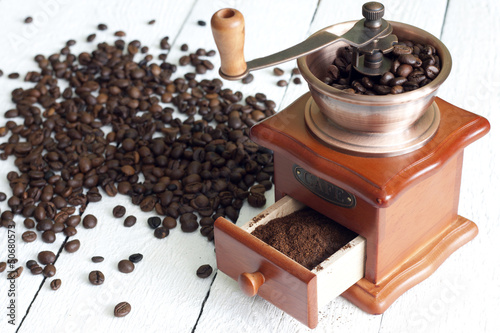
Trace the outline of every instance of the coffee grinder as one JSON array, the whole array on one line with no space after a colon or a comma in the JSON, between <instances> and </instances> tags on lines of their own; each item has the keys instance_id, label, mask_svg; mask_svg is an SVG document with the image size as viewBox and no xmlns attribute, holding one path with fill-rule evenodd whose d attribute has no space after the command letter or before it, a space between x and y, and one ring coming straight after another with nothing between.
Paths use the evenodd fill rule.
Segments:
<instances>
[{"instance_id":1,"label":"coffee grinder","mask_svg":"<svg viewBox=\"0 0 500 333\"><path fill-rule=\"evenodd\" d=\"M220 75L227 79L242 79L250 71L274 65L296 58L301 75L308 83L310 91L273 116L255 125L251 130L251 140L274 151L274 165L275 201L291 198L314 209L360 235L364 241L361 278L341 291L341 295L363 310L373 314L381 314L403 293L428 277L456 250L474 238L478 232L477 224L457 214L464 148L488 133L490 125L485 118L454 106L436 96L438 87L444 82L451 70L451 56L445 45L430 33L410 25L383 20L384 6L376 2L368 2L361 8L364 19L332 25L317 32L304 41L290 48L272 55L246 62L243 55L244 21L242 14L234 9L223 9L215 13L212 19L212 29L221 57ZM248 294L259 294L310 327L317 325L317 305L311 295L311 285L307 283L304 307L287 292L277 292L272 280L280 280L282 272L307 274L280 257L263 253L264 246L221 217L215 224L215 237L218 268L239 282L243 291ZM440 60L440 73L428 84L415 90L393 95L374 96L354 94L332 87L321 80L334 60L338 49L348 46L353 47L352 75L378 76L388 71L392 63L385 56L398 41L408 40L435 47ZM290 290L298 289L294 281L290 280ZM258 257L252 256L251 251L262 252ZM318 285L313 295L322 293ZM269 265L280 266L269 270ZM309 282L317 278L310 276Z\"/></svg>"}]
</instances>

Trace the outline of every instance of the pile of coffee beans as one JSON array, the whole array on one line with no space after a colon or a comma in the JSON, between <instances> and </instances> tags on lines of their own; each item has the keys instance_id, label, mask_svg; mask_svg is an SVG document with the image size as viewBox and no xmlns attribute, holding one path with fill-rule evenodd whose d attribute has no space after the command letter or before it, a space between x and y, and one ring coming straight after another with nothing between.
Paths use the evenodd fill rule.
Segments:
<instances>
[{"instance_id":1,"label":"pile of coffee beans","mask_svg":"<svg viewBox=\"0 0 500 333\"><path fill-rule=\"evenodd\" d=\"M182 58L181 65L194 67L194 71L176 78L177 65L165 61L166 53L161 63L155 63L151 55L140 56L141 42L135 39L127 45L123 39L117 39L114 44L99 43L93 52L71 53L72 39L60 52L48 56L38 55L34 58L40 69L26 73L25 80L34 84L32 88L19 88L12 91L13 109L6 111L7 125L0 129L0 135L10 135L7 142L0 144L0 159L4 160L13 155L18 171L9 172L7 177L13 194L8 200L9 209L1 213L1 226L14 225L14 215L21 215L28 230L22 238L29 242L40 239L48 243L54 242L58 234L73 236L88 204L102 200L102 192L111 197L119 193L130 196L132 202L145 211L168 217L161 230L154 233L159 238L165 237L180 217L182 231L193 232L203 220L201 234L213 241L213 221L221 215L235 221L245 200L255 207L265 206L265 197L253 189L256 183L266 190L270 189L273 170L273 153L249 140L249 126L275 113L276 104L261 93L244 98L241 92L224 88L220 79L196 79L197 75L214 68L207 58L216 52L199 49ZM82 220L84 228L94 228L98 221L94 215L86 215ZM114 207L113 216L122 217L126 211L124 207ZM124 224L131 227L135 222L135 217L128 217ZM166 36L160 44L162 49L170 49ZM185 120L176 117L176 110L185 116ZM64 80L69 86L62 89Z\"/></svg>"},{"instance_id":2,"label":"pile of coffee beans","mask_svg":"<svg viewBox=\"0 0 500 333\"><path fill-rule=\"evenodd\" d=\"M353 51L352 47L347 47L339 48L334 62L328 68L328 72L323 79L323 82L333 87L349 93L368 95L377 95L398 94L417 89L430 83L439 74L441 65L440 60L435 48L431 45L425 45L411 41L404 41L396 44L391 52L385 56L391 58L391 67L389 71L380 76L371 77L359 75L354 69L351 72Z\"/></svg>"}]
</instances>

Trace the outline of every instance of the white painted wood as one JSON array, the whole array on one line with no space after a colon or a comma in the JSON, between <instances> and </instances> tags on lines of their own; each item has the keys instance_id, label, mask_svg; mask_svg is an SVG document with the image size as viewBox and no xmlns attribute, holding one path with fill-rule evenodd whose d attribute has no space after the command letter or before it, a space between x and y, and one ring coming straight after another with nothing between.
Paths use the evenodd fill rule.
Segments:
<instances>
[{"instance_id":1,"label":"white painted wood","mask_svg":"<svg viewBox=\"0 0 500 333\"><path fill-rule=\"evenodd\" d=\"M437 95L454 104L487 117L492 125L492 133L466 149L459 213L478 223L480 235L454 254L429 278L403 295L381 317L366 314L342 298L336 298L322 309L316 332L498 332L500 318L497 314L500 303L499 227L500 209L498 202L500 155L496 146L500 140L498 107L500 103L498 54L499 6L495 0L483 0L472 3L462 0L450 0L445 22L446 0L404 1L384 1L387 19L409 23L440 36L451 51L454 63L450 76ZM194 276L195 268L204 263L215 265L212 245L199 243L199 235L182 233L177 229L163 241L156 240L144 223L147 216L128 203L128 210L137 214L140 222L131 229L126 229L110 215L112 207L127 198L117 197L92 206L87 210L101 215L99 227L93 230L80 229L77 236L82 242L82 248L74 254L62 253L56 265L64 285L55 293L45 284L41 289L20 332L43 332L86 331L136 332L145 331L189 332L194 325L206 293L211 290L196 330L200 332L306 332L310 330L259 297L249 299L240 292L236 283L223 274L219 274L210 288L210 280L201 280ZM158 41L164 36L177 37L169 56L171 63L180 55L178 49L183 42L195 47L215 48L209 29L195 24L199 18L208 22L214 10L224 7L235 7L244 13L246 20L247 42L245 52L247 60L281 50L298 42L319 29L338 22L360 18L360 5L365 1L298 1L189 0L183 1L105 1L32 0L23 2L1 1L0 68L6 73L0 80L0 125L4 124L3 112L12 106L9 94L14 88L30 86L19 80L8 80L6 74L16 71L23 73L36 67L31 58L38 53L49 54L62 48L66 40L77 37L74 53L88 49L85 39L101 21L109 25L108 32L97 32L97 40L114 40L111 33L121 29L127 31L127 40L139 39L149 46L152 54L159 54ZM289 70L297 65L291 63L280 65L288 76L277 78L270 69L254 72L255 80L251 85L224 82L225 86L241 91L246 95L263 91L283 109L307 90L306 84L277 87L275 82L281 78L292 80ZM19 281L18 316L23 314L38 289L41 279L25 271ZM43 249L58 250L62 238L50 245L39 242L28 244L18 241L19 260L23 263ZM124 275L116 271L116 261L134 252L142 252L146 257L130 275ZM7 299L5 281L0 283L0 332L13 332L14 328L6 325L5 306ZM106 289L87 285L86 279L89 270L98 267L106 274ZM130 300L133 310L129 316L119 319L112 317L112 306L122 300ZM13 159L0 162L0 190L10 194L5 178L7 172L14 169ZM262 211L244 205L238 226ZM0 262L5 258L6 230L0 227ZM95 254L106 256L106 262L94 265L88 259ZM24 230L22 220L16 219L18 237ZM22 22L27 15L35 18L33 25L26 25ZM273 202L273 194L267 192L268 206ZM158 21L151 27L145 23L153 18ZM0 208L4 211L8 206L2 201Z\"/></svg>"},{"instance_id":2,"label":"white painted wood","mask_svg":"<svg viewBox=\"0 0 500 333\"><path fill-rule=\"evenodd\" d=\"M88 213L93 210L100 219L99 226L93 230L78 228L79 232L75 237L81 240L82 248L75 254L62 253L56 264L57 272L55 277L62 279L62 287L56 293L49 288L50 279L43 285L20 331L31 332L51 331L56 332L69 331L100 330L108 325L110 332L121 327L123 332L141 331L143 320L117 321L112 314L113 306L122 300L131 300L135 316L149 318L143 311L155 316L159 304L169 297L181 312L177 313L166 306L163 316L173 322L179 330L189 330L196 321L200 306L210 286L210 279L202 280L196 277L195 272L199 265L206 263L214 265L213 246L206 242L190 241L200 235L179 235L181 230L175 230L169 239L159 244L145 224L147 214L139 213L139 209L130 204L130 199L120 198L106 199L100 204L89 205ZM5 73L0 79L0 125L5 126L4 111L13 107L10 94L14 88L31 86L22 80L26 71L38 69L32 58L38 53L48 55L61 49L68 39L74 38L78 43L71 49L76 53L90 48L86 41L87 34L98 33L93 45L100 41L114 42L113 33L117 30L126 30L128 41L137 38L150 47L151 53L157 56L160 52L159 41L164 36L176 37L195 0L179 1L106 2L95 1L75 2L64 0L48 1L25 1L21 7L20 3L1 1L0 7L2 26L0 58L0 67ZM41 275L34 276L26 268L17 284L16 317L18 325L44 279ZM22 217L16 217L17 253L20 264L24 265L27 260L36 258L39 251L48 250L57 253L65 238L58 235L56 243L46 244L39 240L29 244L21 241L21 235L25 230ZM90 261L90 257L99 253L108 259L98 267L107 273L107 289L91 288L86 277L91 269L97 268ZM119 201L138 215L139 223L132 229L125 229L120 222L110 217L111 210ZM6 271L0 274L0 333L14 332L17 328L7 323L7 296ZM127 276L119 273L116 268L117 259L127 257L134 252L143 252L146 258L143 265L138 265L134 275ZM8 172L15 169L13 156L0 164L0 191L12 194L6 178ZM0 261L5 261L7 246L7 230L0 227ZM12 72L19 72L22 77L13 81L5 76ZM98 23L107 23L109 30L102 32L96 31ZM35 20L29 25L23 23L26 16L32 16ZM187 242L197 243L198 247L182 247ZM6 202L0 202L1 211L9 209ZM146 23L153 18L157 20L154 26ZM150 295L154 295L155 299L145 306ZM47 314L47 309L51 309L52 313ZM0 142L7 141L5 136Z\"/></svg>"}]
</instances>

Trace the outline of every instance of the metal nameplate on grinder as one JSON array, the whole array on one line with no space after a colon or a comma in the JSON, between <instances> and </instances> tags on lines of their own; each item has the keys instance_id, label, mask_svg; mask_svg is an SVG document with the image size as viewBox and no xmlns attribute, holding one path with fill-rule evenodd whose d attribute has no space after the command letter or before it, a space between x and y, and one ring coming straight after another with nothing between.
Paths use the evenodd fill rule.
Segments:
<instances>
[{"instance_id":1,"label":"metal nameplate on grinder","mask_svg":"<svg viewBox=\"0 0 500 333\"><path fill-rule=\"evenodd\" d=\"M353 208L356 204L356 200L354 195L335 185L321 178L314 175L298 165L294 164L293 167L293 173L296 179L304 186L316 195L329 202L342 207L349 208Z\"/></svg>"}]
</instances>

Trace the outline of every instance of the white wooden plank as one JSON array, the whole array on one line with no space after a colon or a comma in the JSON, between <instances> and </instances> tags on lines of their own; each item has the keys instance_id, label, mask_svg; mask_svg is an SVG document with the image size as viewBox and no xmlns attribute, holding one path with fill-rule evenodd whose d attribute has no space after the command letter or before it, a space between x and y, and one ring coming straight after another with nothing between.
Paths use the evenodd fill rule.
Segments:
<instances>
[{"instance_id":1,"label":"white wooden plank","mask_svg":"<svg viewBox=\"0 0 500 333\"><path fill-rule=\"evenodd\" d=\"M209 288L210 281L197 278L194 273L199 265L213 262L212 246L205 242L196 242L201 248L182 247L182 243L200 235L178 235L181 231L176 231L164 242L157 242L145 224L146 214L137 214L140 223L132 230L127 230L117 221L109 221L111 209L119 201L131 208L130 198L106 199L100 204L90 205L89 210L97 210L96 216L102 216L101 226L93 230L80 229L76 237L82 241L82 251L71 255L63 252L56 265L58 270L56 277L61 278L64 285L56 292L51 290L45 282L23 325L23 330L36 333L43 326L46 331L61 331L62 327L89 328L96 329L111 322L110 331L118 324L113 323L112 306L127 297L132 302L137 316L144 310L154 315L158 304L163 302L163 297L169 297L184 310L178 313L170 311L174 323L181 329L190 328L195 323L201 303ZM127 31L127 40L138 39L150 46L151 54L159 55L159 40L166 35L173 37L177 35L195 0L177 1L105 2L96 1L74 2L61 0L39 2L26 0L21 7L14 2L0 2L3 32L0 36L0 42L7 47L0 49L0 68L6 74L0 79L2 90L0 97L1 113L0 122L2 126L7 122L2 113L13 106L10 100L10 91L20 86L30 86L21 80L6 79L7 74L16 71L23 75L27 71L36 69L36 65L32 59L37 53L50 54L62 48L68 39L74 38L78 43L72 48L74 53L91 49L86 40L87 34L97 32L97 41L114 41L113 33L117 30ZM42 276L34 276L25 269L17 285L18 292L16 318L19 324L43 280ZM42 250L58 251L64 239L59 235L55 244L45 244L40 240L26 245L20 238L25 229L22 223L23 219L17 217L17 248L19 263L23 265L28 259L36 259L37 253ZM108 289L89 289L85 275L90 271L90 257L97 251L108 258L105 264L109 266ZM126 257L134 252L144 252L146 258L143 266L138 266L135 277L116 273L116 259ZM0 284L0 303L2 308L0 324L0 332L14 332L17 327L7 324L6 309L8 299L5 281ZM15 169L12 156L9 160L1 162L0 175L0 190L12 195L6 179L7 172ZM6 260L7 234L6 228L0 228L0 261ZM135 317L140 319L117 322L127 330L140 331L143 322L140 317ZM110 29L104 32L97 31L97 23L106 23ZM153 295L157 298L147 306L140 306L149 295ZM181 293L187 282L192 284L191 293ZM23 23L26 16L32 16L35 20L29 25ZM127 282L135 280L142 281L139 288ZM85 317L90 314L95 321L88 324ZM2 211L8 209L6 202L1 202ZM179 293L173 296L164 290L173 290ZM156 19L155 25L146 25L152 19ZM94 302L99 304L95 307L90 307ZM117 276L126 280L112 279ZM48 315L46 309L53 309ZM0 275L6 277L6 271ZM169 260L171 265L164 265Z\"/></svg>"}]
</instances>

